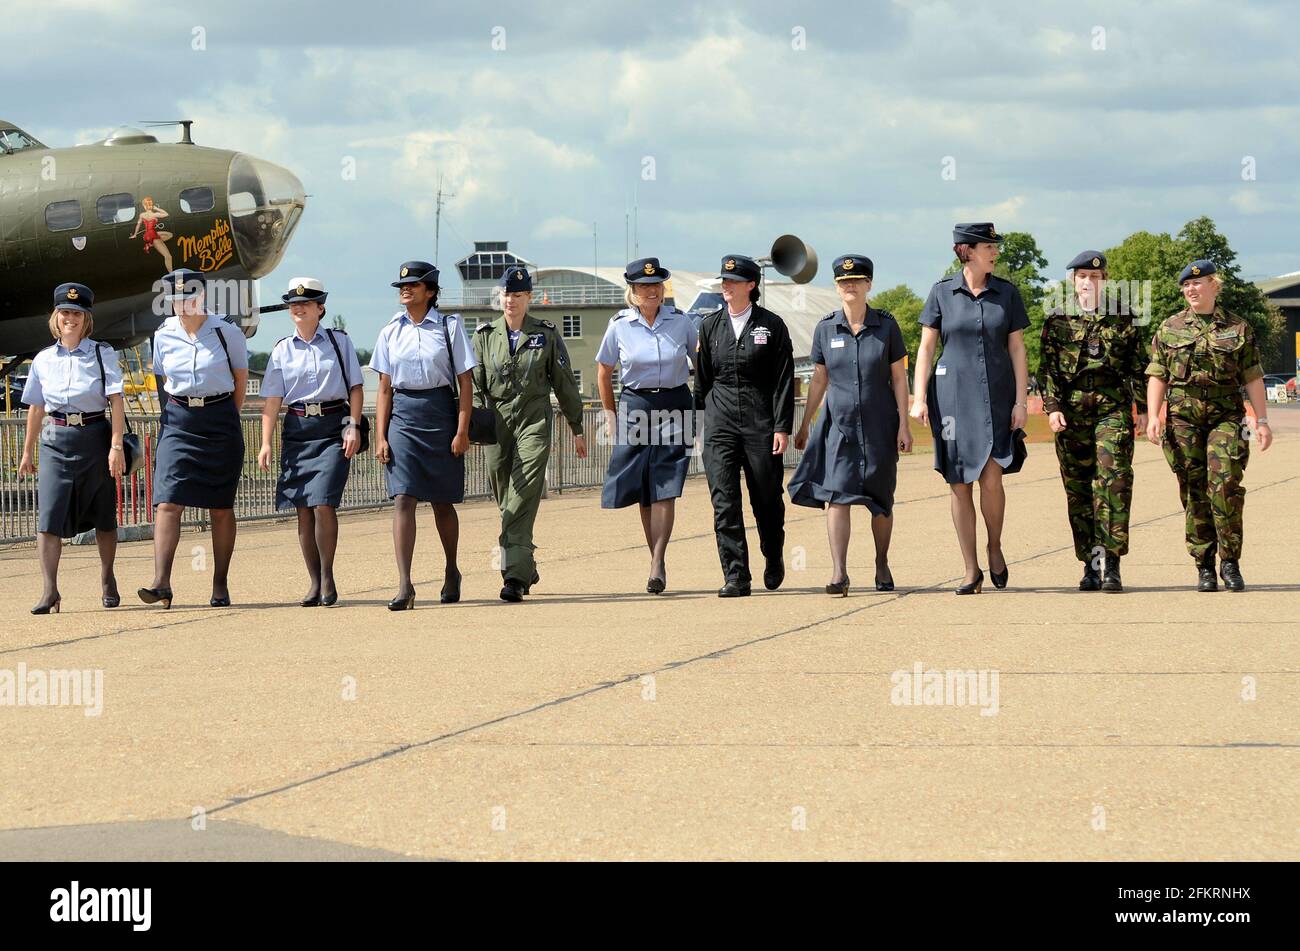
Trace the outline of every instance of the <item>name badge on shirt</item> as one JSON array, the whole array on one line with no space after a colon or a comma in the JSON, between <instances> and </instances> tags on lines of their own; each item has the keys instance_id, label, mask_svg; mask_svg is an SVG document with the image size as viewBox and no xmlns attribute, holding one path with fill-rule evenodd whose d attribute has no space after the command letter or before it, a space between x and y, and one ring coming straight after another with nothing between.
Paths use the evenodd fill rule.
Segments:
<instances>
[{"instance_id":1,"label":"name badge on shirt","mask_svg":"<svg viewBox=\"0 0 1300 951\"><path fill-rule=\"evenodd\" d=\"M1225 340L1236 339L1239 335L1237 330L1229 330L1227 331L1222 331L1214 333L1214 339L1219 340Z\"/></svg>"},{"instance_id":2,"label":"name badge on shirt","mask_svg":"<svg viewBox=\"0 0 1300 951\"><path fill-rule=\"evenodd\" d=\"M529 334L527 341L524 346L525 349L543 349L545 345L545 338L543 334Z\"/></svg>"},{"instance_id":3,"label":"name badge on shirt","mask_svg":"<svg viewBox=\"0 0 1300 951\"><path fill-rule=\"evenodd\" d=\"M845 340L841 337L834 337L831 342L831 348L843 348L845 345Z\"/></svg>"},{"instance_id":4,"label":"name badge on shirt","mask_svg":"<svg viewBox=\"0 0 1300 951\"><path fill-rule=\"evenodd\" d=\"M947 367L943 365L939 365L935 371L935 375L938 376L946 375Z\"/></svg>"}]
</instances>

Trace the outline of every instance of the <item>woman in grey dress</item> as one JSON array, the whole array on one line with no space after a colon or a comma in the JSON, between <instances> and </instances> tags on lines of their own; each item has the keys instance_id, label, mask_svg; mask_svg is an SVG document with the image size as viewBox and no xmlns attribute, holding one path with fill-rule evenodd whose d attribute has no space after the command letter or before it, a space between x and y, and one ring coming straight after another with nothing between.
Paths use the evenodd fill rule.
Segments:
<instances>
[{"instance_id":1,"label":"woman in grey dress","mask_svg":"<svg viewBox=\"0 0 1300 951\"><path fill-rule=\"evenodd\" d=\"M906 348L899 325L888 312L869 307L867 301L873 277L873 263L863 255L849 254L835 260L832 271L844 306L821 320L814 330L811 357L815 367L802 423L795 437L795 447L805 452L787 488L794 504L827 508L827 531L832 557L832 581L824 589L829 595L848 596L849 582L846 563L851 524L851 506L861 504L869 509L876 556L875 585L878 591L893 591L894 583L887 559L892 530L892 511L899 453L912 448L907 409ZM815 415L816 423L810 440L809 423ZM825 393L825 411L816 413Z\"/></svg>"},{"instance_id":2,"label":"woman in grey dress","mask_svg":"<svg viewBox=\"0 0 1300 951\"><path fill-rule=\"evenodd\" d=\"M963 267L960 271L934 284L921 315L922 335L917 357L911 416L929 425L934 436L935 467L950 485L952 515L965 565L965 577L956 594L976 594L982 590L983 576L976 552L976 526L973 485L980 483L980 507L987 531L990 574L996 588L1005 588L1009 574L1000 544L1005 507L1002 473L1020 471L1025 457L1023 428L1027 418L1028 373L1023 332L1030 323L1017 287L992 273L1002 238L990 223L957 224L953 232L954 250ZM942 340L942 354L931 376L936 345Z\"/></svg>"}]
</instances>

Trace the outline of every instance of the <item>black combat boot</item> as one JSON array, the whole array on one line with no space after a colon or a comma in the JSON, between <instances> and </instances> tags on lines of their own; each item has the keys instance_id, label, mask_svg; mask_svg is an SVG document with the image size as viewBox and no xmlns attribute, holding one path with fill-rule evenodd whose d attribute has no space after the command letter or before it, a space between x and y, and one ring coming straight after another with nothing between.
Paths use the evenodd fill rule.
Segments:
<instances>
[{"instance_id":1,"label":"black combat boot","mask_svg":"<svg viewBox=\"0 0 1300 951\"><path fill-rule=\"evenodd\" d=\"M1107 553L1104 560L1104 571L1101 588L1104 592L1123 592L1123 586L1120 571L1120 556L1115 554Z\"/></svg>"},{"instance_id":2,"label":"black combat boot","mask_svg":"<svg viewBox=\"0 0 1300 951\"><path fill-rule=\"evenodd\" d=\"M525 585L516 579L512 578L507 578L499 594L500 599L504 601L517 603L523 600L523 596L525 592Z\"/></svg>"},{"instance_id":3,"label":"black combat boot","mask_svg":"<svg viewBox=\"0 0 1300 951\"><path fill-rule=\"evenodd\" d=\"M1198 564L1198 583L1197 588L1198 592L1216 592L1218 588L1215 571L1215 562L1212 554L1206 559Z\"/></svg>"},{"instance_id":4,"label":"black combat boot","mask_svg":"<svg viewBox=\"0 0 1300 951\"><path fill-rule=\"evenodd\" d=\"M1236 592L1245 590L1244 580L1240 573L1237 559L1223 559L1220 568L1220 574L1227 589Z\"/></svg>"},{"instance_id":5,"label":"black combat boot","mask_svg":"<svg viewBox=\"0 0 1300 951\"><path fill-rule=\"evenodd\" d=\"M1085 592L1102 590L1101 578L1091 561L1085 563L1084 573L1079 583L1078 589Z\"/></svg>"}]
</instances>

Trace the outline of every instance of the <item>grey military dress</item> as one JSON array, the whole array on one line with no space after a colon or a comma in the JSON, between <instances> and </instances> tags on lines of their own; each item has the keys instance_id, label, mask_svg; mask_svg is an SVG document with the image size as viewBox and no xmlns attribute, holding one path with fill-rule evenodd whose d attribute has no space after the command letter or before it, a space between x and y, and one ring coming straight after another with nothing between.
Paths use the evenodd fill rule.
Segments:
<instances>
[{"instance_id":1,"label":"grey military dress","mask_svg":"<svg viewBox=\"0 0 1300 951\"><path fill-rule=\"evenodd\" d=\"M990 274L985 289L977 298L967 285L962 271L934 284L918 321L939 331L943 349L933 370L928 389L928 413L935 446L934 468L951 484L975 483L991 457L1008 473L1019 472L1026 456L1023 430L1012 431L1010 423L1013 406L1017 400L1015 372L1007 345L1010 333L1026 329L1030 322L1018 289L1009 281Z\"/></svg>"},{"instance_id":2,"label":"grey military dress","mask_svg":"<svg viewBox=\"0 0 1300 951\"><path fill-rule=\"evenodd\" d=\"M787 488L793 504L822 508L826 503L866 505L873 515L891 515L896 484L900 417L891 383L891 365L907 355L900 327L889 312L869 307L861 330L854 336L843 312L838 310L823 318L814 329L810 359L827 367L828 383L824 403L809 436L808 444Z\"/></svg>"}]
</instances>

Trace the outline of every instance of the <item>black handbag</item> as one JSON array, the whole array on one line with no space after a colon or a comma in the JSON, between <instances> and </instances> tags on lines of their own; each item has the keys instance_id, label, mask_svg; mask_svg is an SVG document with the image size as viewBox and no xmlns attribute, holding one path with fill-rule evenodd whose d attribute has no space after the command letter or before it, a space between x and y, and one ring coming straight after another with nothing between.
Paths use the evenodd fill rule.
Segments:
<instances>
[{"instance_id":1,"label":"black handbag","mask_svg":"<svg viewBox=\"0 0 1300 951\"><path fill-rule=\"evenodd\" d=\"M342 357L341 350L336 340L332 329L326 329L325 332L335 350L341 372L345 380L345 384L348 394L344 399L349 399L352 386L349 379L347 365ZM370 447L370 434L371 426L369 418L363 412L360 416L359 427L360 444L358 452L368 452Z\"/></svg>"},{"instance_id":2,"label":"black handbag","mask_svg":"<svg viewBox=\"0 0 1300 951\"><path fill-rule=\"evenodd\" d=\"M496 414L493 409L485 407L472 407L468 437L471 444L484 445L493 445L497 443L496 422ZM452 374L452 383L450 387L454 402L459 406L459 392L456 380L455 360L448 327L448 317L443 314L443 328Z\"/></svg>"},{"instance_id":3,"label":"black handbag","mask_svg":"<svg viewBox=\"0 0 1300 951\"><path fill-rule=\"evenodd\" d=\"M123 436L124 472L124 478L143 467L144 457L140 437L132 432L129 419L126 415L124 406L124 419L126 430ZM95 345L95 353L99 368L102 388L107 402L108 396L106 389L106 374L99 343ZM107 409L111 423L111 400Z\"/></svg>"}]
</instances>

